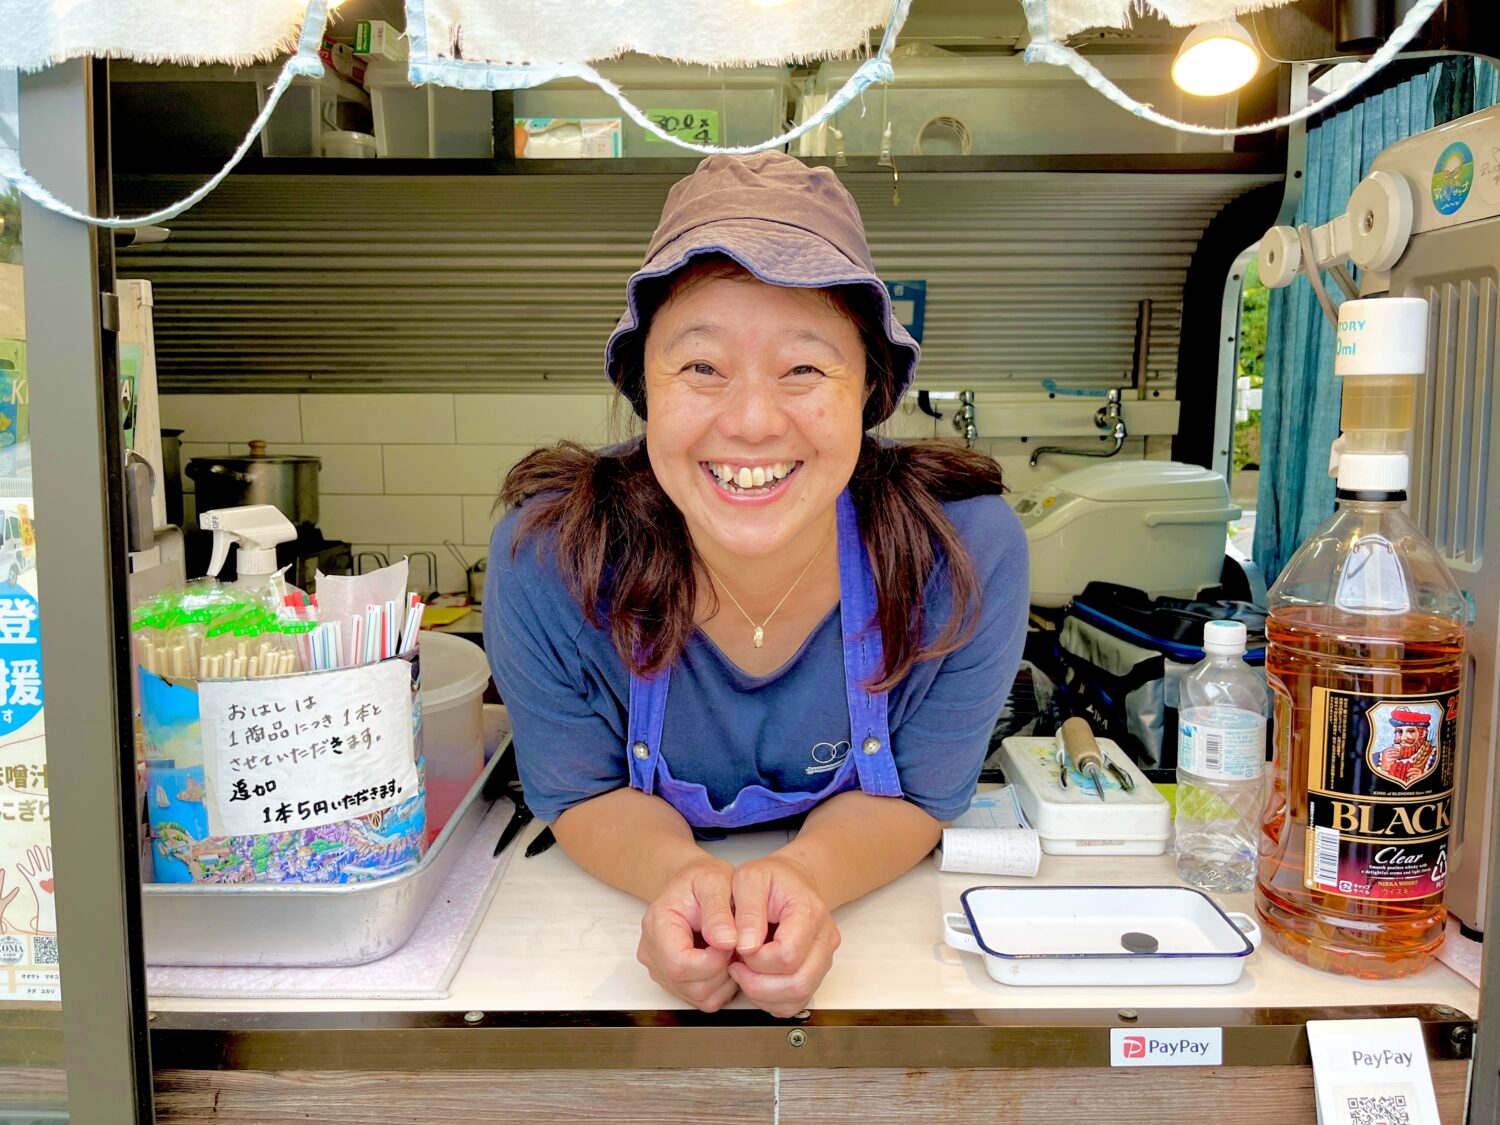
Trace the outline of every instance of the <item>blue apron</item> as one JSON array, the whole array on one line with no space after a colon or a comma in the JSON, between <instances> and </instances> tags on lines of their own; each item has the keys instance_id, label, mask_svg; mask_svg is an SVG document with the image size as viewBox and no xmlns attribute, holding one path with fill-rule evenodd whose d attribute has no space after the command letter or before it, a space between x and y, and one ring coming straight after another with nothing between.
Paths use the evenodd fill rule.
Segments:
<instances>
[{"instance_id":1,"label":"blue apron","mask_svg":"<svg viewBox=\"0 0 1500 1125\"><path fill-rule=\"evenodd\" d=\"M861 686L879 677L883 662L883 645L876 615L877 603L874 576L860 538L854 504L846 490L837 500L837 534L841 592L840 617L852 749L827 785L820 791L781 793L756 784L744 787L723 809L713 808L704 785L673 778L660 752L670 674L670 667L648 679L631 675L627 744L630 786L668 801L694 828L738 828L802 814L833 795L857 787L872 795L898 798L903 796L889 739L886 693L871 694Z\"/></svg>"}]
</instances>

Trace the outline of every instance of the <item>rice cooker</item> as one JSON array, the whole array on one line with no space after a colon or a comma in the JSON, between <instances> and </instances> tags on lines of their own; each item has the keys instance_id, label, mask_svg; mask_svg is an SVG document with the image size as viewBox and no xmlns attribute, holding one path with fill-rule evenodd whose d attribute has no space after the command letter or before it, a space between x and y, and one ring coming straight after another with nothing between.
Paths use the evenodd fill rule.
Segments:
<instances>
[{"instance_id":1,"label":"rice cooker","mask_svg":"<svg viewBox=\"0 0 1500 1125\"><path fill-rule=\"evenodd\" d=\"M1031 491L1012 495L1011 502L1027 535L1030 556L1031 604L1041 607L1063 607L1092 581L1104 581L1139 588L1152 596L1194 597L1221 580L1229 522L1242 514L1229 500L1227 482L1221 474L1193 465L1167 461L1111 461L1068 472Z\"/></svg>"}]
</instances>

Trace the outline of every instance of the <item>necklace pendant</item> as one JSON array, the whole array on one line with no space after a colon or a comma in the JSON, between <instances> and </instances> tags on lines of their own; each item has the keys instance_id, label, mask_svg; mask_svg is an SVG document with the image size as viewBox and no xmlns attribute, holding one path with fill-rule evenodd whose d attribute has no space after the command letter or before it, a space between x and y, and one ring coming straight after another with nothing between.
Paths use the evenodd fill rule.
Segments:
<instances>
[{"instance_id":1,"label":"necklace pendant","mask_svg":"<svg viewBox=\"0 0 1500 1125\"><path fill-rule=\"evenodd\" d=\"M763 647L764 631L762 626L756 626L754 631L753 642L755 648L759 649Z\"/></svg>"}]
</instances>

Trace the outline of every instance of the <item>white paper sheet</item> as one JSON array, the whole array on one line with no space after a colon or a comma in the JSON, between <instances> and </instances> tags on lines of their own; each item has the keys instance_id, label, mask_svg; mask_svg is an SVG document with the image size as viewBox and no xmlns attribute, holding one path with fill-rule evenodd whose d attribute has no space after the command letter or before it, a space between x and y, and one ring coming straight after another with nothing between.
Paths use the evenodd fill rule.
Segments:
<instances>
[{"instance_id":1,"label":"white paper sheet","mask_svg":"<svg viewBox=\"0 0 1500 1125\"><path fill-rule=\"evenodd\" d=\"M944 830L940 851L940 870L947 872L979 873L1028 877L1036 875L1039 865L1040 850L1038 833L1030 829L972 829L950 828Z\"/></svg>"},{"instance_id":2,"label":"white paper sheet","mask_svg":"<svg viewBox=\"0 0 1500 1125\"><path fill-rule=\"evenodd\" d=\"M199 697L209 828L213 835L246 835L318 827L385 809L411 798L418 788L413 751L411 668L406 660L392 660L357 668L274 679L200 682Z\"/></svg>"}]
</instances>

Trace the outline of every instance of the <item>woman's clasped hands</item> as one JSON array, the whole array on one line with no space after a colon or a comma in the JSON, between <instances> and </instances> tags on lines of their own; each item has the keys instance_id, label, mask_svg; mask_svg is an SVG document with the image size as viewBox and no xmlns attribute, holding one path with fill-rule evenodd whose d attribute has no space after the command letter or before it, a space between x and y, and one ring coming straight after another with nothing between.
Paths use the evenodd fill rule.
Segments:
<instances>
[{"instance_id":1,"label":"woman's clasped hands","mask_svg":"<svg viewBox=\"0 0 1500 1125\"><path fill-rule=\"evenodd\" d=\"M791 858L775 854L735 866L707 855L680 868L645 912L637 957L661 987L707 1013L719 1010L742 991L752 1004L781 1019L804 1011L830 967L841 936L809 870Z\"/></svg>"}]
</instances>

